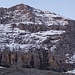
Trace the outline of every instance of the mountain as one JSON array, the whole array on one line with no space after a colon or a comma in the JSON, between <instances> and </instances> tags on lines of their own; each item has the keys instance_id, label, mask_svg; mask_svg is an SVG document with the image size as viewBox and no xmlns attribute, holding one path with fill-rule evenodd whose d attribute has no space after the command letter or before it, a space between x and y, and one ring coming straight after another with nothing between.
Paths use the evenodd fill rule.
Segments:
<instances>
[{"instance_id":1,"label":"mountain","mask_svg":"<svg viewBox=\"0 0 75 75\"><path fill-rule=\"evenodd\" d=\"M21 67L26 68L24 67L31 68L46 69L50 70L59 71L67 71L75 68L75 21L70 19L65 18L57 14L47 11L43 11L39 9L34 8L27 5L21 4L19 4L9 8L0 8L0 64L1 66L10 67Z\"/></svg>"}]
</instances>

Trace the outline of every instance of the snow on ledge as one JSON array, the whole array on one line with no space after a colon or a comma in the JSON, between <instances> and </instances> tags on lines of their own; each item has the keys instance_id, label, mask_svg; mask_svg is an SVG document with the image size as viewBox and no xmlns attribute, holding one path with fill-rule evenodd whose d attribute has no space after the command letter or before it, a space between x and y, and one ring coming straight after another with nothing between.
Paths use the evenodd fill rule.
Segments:
<instances>
[{"instance_id":1,"label":"snow on ledge","mask_svg":"<svg viewBox=\"0 0 75 75\"><path fill-rule=\"evenodd\" d=\"M0 68L6 68L1 66L0 66Z\"/></svg>"},{"instance_id":2,"label":"snow on ledge","mask_svg":"<svg viewBox=\"0 0 75 75\"><path fill-rule=\"evenodd\" d=\"M40 32L36 33L44 36L49 35L57 35L58 34L59 35L65 33L65 31L63 30L52 30L48 31Z\"/></svg>"},{"instance_id":3,"label":"snow on ledge","mask_svg":"<svg viewBox=\"0 0 75 75\"><path fill-rule=\"evenodd\" d=\"M65 73L68 73L75 74L75 69L73 70L68 71Z\"/></svg>"}]
</instances>

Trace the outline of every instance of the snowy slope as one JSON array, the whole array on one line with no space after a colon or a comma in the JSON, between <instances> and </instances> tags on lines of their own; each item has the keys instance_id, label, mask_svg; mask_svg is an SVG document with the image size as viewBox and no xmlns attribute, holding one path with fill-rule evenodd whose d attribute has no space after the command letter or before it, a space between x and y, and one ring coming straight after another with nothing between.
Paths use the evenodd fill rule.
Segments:
<instances>
[{"instance_id":1,"label":"snowy slope","mask_svg":"<svg viewBox=\"0 0 75 75\"><path fill-rule=\"evenodd\" d=\"M44 30L40 32L41 31L39 31L35 33L33 32L32 34L30 31L22 29L18 27L20 24L21 23L25 25L31 26L29 25L37 25L35 26L39 27L39 25L45 25L47 27L53 25L67 25L68 23L64 17L61 17L61 16L54 13L52 13L48 11L43 11L39 9L36 9L29 6L22 4L18 4L20 5L17 5L7 9L2 9L6 11L4 13L1 17L0 15L0 23L1 21L0 28L0 44L1 42L0 46L1 50L7 48L5 47L10 48L11 52L13 49L18 50L21 48L27 51L30 50L28 49L32 47L36 47L40 48L42 46L43 48L42 43L43 41L47 40L48 37L58 35L58 36L65 33L65 30L48 30L44 31ZM52 45L54 46L51 46L51 52L56 46L57 45ZM55 41L55 43L59 40L55 40L51 42L54 43ZM16 26L14 27L13 25L15 24ZM25 35L20 35L20 34L24 34ZM46 46L45 49L48 49Z\"/></svg>"},{"instance_id":2,"label":"snowy slope","mask_svg":"<svg viewBox=\"0 0 75 75\"><path fill-rule=\"evenodd\" d=\"M18 48L26 48L27 51L29 47L30 49L31 45L32 47L35 46L35 48L37 44L38 46L36 47L40 46L39 47L41 46L43 41L47 40L48 37L58 35L58 36L66 32L63 30L51 30L45 31L39 32L41 31L34 33L33 33L23 30L21 30L18 28L17 27L13 29L11 25L12 24L4 24L6 25L2 24L0 26L0 34L1 32L0 37L0 44L1 42L0 46L2 50L3 49L6 47L10 48L11 52L13 49L18 50L20 49ZM19 35L22 33L26 34L24 35ZM57 42L57 40L55 41L56 40L52 41L52 42L56 41L54 42ZM16 39L19 39L17 42Z\"/></svg>"},{"instance_id":3,"label":"snowy slope","mask_svg":"<svg viewBox=\"0 0 75 75\"><path fill-rule=\"evenodd\" d=\"M41 25L44 24L49 26L52 25L67 25L68 23L65 18L61 16L54 13L52 13L48 11L41 11L43 10L33 8L23 4L22 4L15 6L7 9L6 11L5 9L5 14L4 12L3 16L0 17L0 19L6 19L4 20L8 19L8 22L6 23L11 23L24 22L24 24L37 24Z\"/></svg>"}]
</instances>

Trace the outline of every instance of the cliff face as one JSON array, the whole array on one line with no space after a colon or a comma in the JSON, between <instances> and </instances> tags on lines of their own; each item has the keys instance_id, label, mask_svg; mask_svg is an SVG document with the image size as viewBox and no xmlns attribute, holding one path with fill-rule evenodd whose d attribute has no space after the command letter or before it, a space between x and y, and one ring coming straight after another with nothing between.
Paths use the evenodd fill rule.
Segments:
<instances>
[{"instance_id":1,"label":"cliff face","mask_svg":"<svg viewBox=\"0 0 75 75\"><path fill-rule=\"evenodd\" d=\"M75 68L75 34L75 21L73 20L67 19L61 16L54 13L48 12L49 11L44 11L37 9L34 8L27 5L21 4L14 6L10 8L0 8L0 65L8 67L23 67L34 68L45 69L49 69L59 71L64 71Z\"/></svg>"}]
</instances>

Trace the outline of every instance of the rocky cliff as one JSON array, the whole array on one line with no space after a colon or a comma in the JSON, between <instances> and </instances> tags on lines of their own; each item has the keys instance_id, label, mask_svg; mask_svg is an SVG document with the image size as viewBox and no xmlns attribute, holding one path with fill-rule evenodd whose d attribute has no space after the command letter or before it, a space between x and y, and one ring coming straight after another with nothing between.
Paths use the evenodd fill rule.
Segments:
<instances>
[{"instance_id":1,"label":"rocky cliff","mask_svg":"<svg viewBox=\"0 0 75 75\"><path fill-rule=\"evenodd\" d=\"M8 8L0 8L0 64L1 66L10 67L21 67L26 68L24 67L30 68L47 69L49 69L57 71L66 71L75 68L75 21L70 19L67 19L57 14L47 11L43 11L39 9L36 9L27 5L21 4Z\"/></svg>"}]
</instances>

